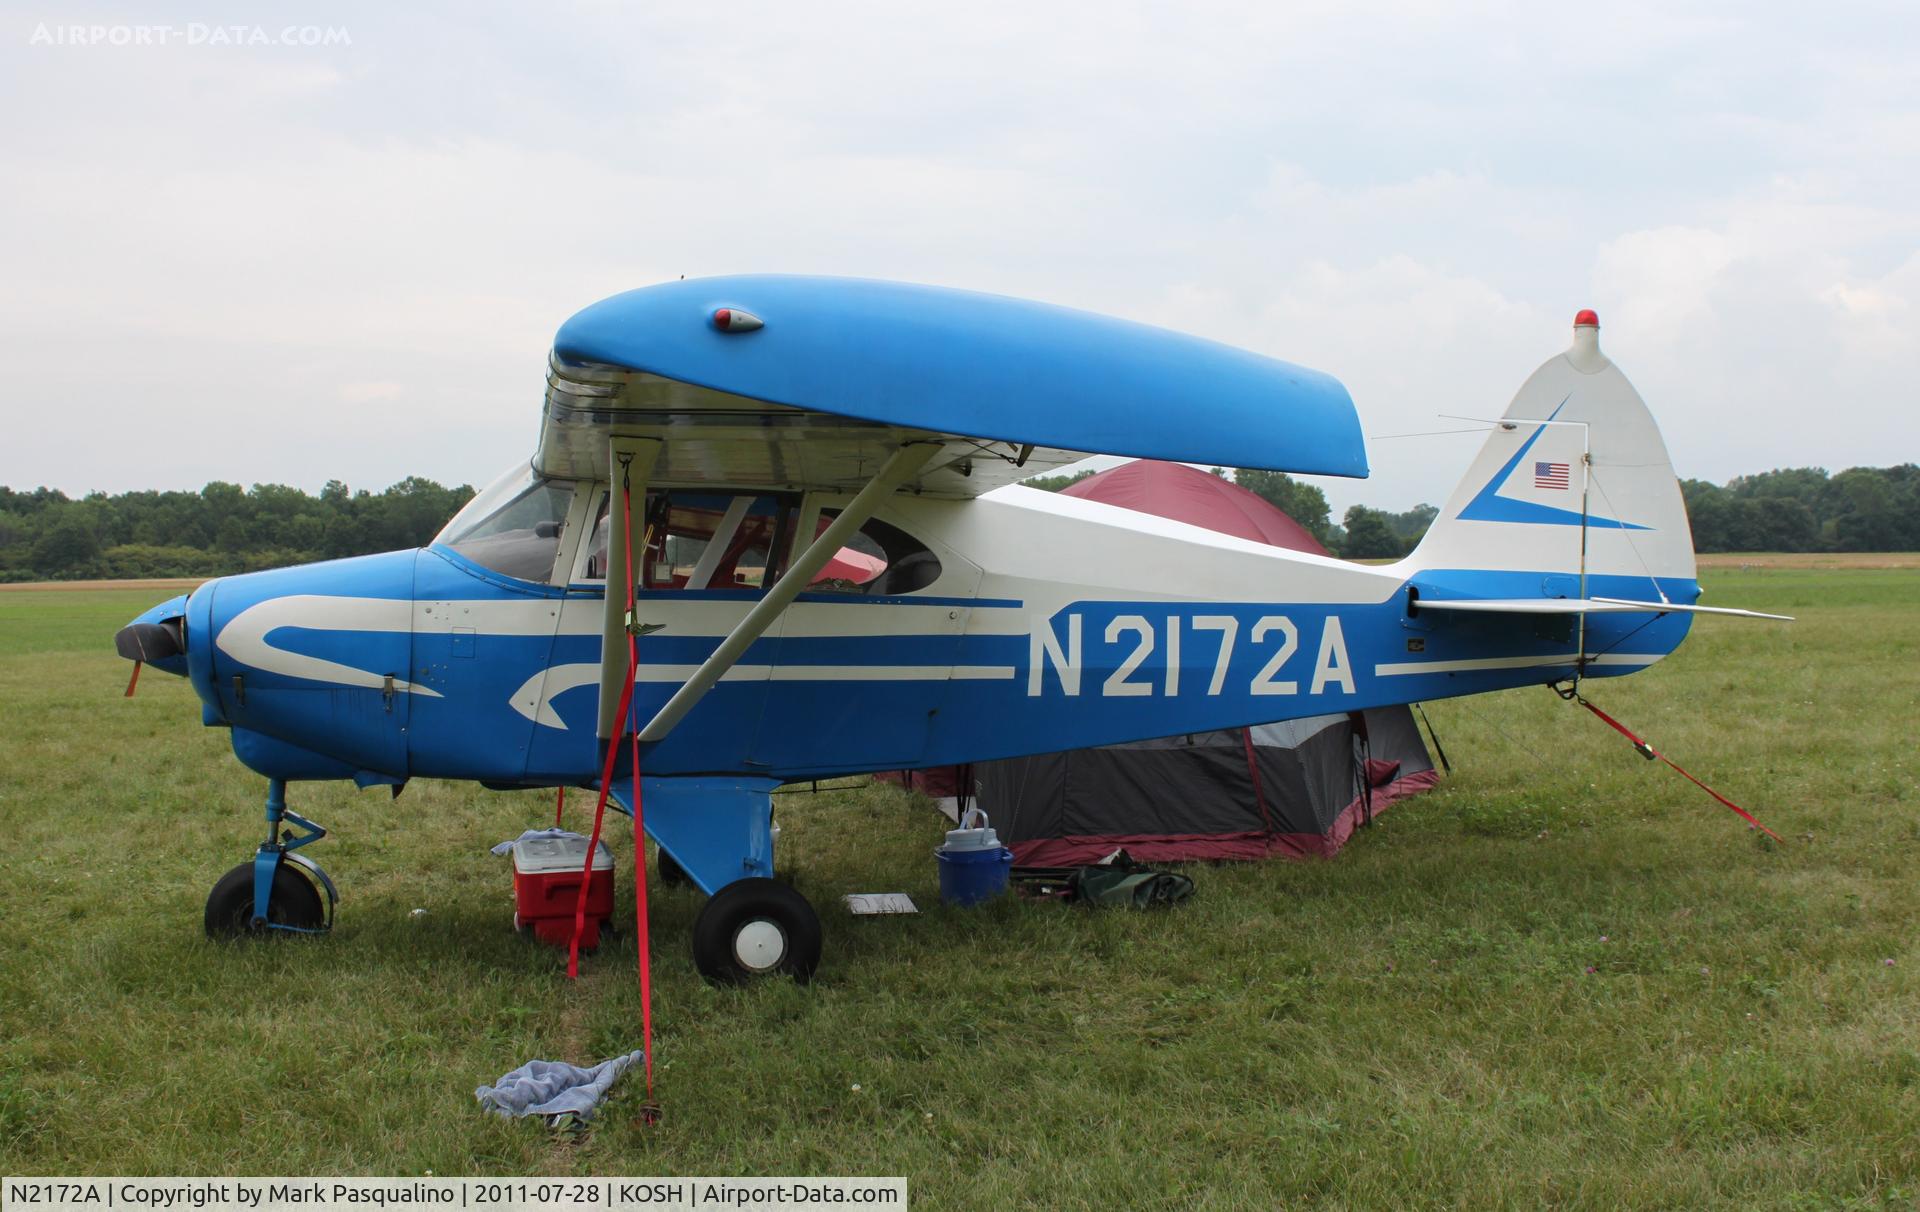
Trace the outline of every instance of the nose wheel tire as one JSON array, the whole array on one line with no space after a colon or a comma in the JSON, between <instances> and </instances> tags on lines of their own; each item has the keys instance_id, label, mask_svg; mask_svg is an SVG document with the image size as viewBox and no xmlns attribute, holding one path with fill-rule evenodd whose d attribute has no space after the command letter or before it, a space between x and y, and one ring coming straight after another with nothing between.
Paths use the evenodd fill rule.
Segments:
<instances>
[{"instance_id":1,"label":"nose wheel tire","mask_svg":"<svg viewBox=\"0 0 1920 1212\"><path fill-rule=\"evenodd\" d=\"M727 885L707 901L696 918L692 933L692 951L697 968L707 979L719 984L740 984L775 975L785 975L804 985L811 978L820 958L822 933L819 918L806 899L786 885L767 878L748 878Z\"/></svg>"},{"instance_id":2,"label":"nose wheel tire","mask_svg":"<svg viewBox=\"0 0 1920 1212\"><path fill-rule=\"evenodd\" d=\"M252 926L254 903L254 862L248 861L230 870L215 884L207 900L204 921L205 931L210 938L221 940L247 936L280 936L290 932ZM311 882L295 870L292 864L283 862L276 870L269 898L268 922L316 930L325 925L326 917L321 895Z\"/></svg>"}]
</instances>

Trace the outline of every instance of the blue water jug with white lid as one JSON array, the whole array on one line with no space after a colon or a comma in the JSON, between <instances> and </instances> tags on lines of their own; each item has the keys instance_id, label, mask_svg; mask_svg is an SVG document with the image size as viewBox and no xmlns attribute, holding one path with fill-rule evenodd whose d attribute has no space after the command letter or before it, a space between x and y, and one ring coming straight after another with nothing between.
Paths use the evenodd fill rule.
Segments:
<instances>
[{"instance_id":1,"label":"blue water jug with white lid","mask_svg":"<svg viewBox=\"0 0 1920 1212\"><path fill-rule=\"evenodd\" d=\"M939 864L941 900L946 904L961 907L975 905L1007 891L1013 859L1013 853L1001 844L984 811L975 807L968 810L955 829L947 832L945 843L934 851Z\"/></svg>"}]
</instances>

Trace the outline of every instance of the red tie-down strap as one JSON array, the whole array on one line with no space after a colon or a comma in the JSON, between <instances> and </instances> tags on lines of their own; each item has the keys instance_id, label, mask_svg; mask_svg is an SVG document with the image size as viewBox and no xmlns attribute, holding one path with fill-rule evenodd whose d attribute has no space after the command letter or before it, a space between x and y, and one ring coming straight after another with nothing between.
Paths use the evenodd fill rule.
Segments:
<instances>
[{"instance_id":1,"label":"red tie-down strap","mask_svg":"<svg viewBox=\"0 0 1920 1212\"><path fill-rule=\"evenodd\" d=\"M619 752L618 740L608 742L595 810L592 830L581 882L577 896L575 922L570 942L567 974L570 979L577 979L579 952L585 929L585 914L594 861L602 834L605 809L609 795L614 766ZM619 701L618 718L624 721L630 706L634 671L630 665L624 689ZM643 854L636 859L636 870L642 866Z\"/></svg>"},{"instance_id":2,"label":"red tie-down strap","mask_svg":"<svg viewBox=\"0 0 1920 1212\"><path fill-rule=\"evenodd\" d=\"M1628 739L1643 756L1650 760L1658 759L1703 790L1720 803L1769 836L1784 843L1782 839L1743 808L1734 803L1694 776L1578 693L1563 693L1563 697L1570 697Z\"/></svg>"},{"instance_id":3,"label":"red tie-down strap","mask_svg":"<svg viewBox=\"0 0 1920 1212\"><path fill-rule=\"evenodd\" d=\"M648 1123L657 1122L659 1109L654 1101L653 1050L651 1040L650 950L641 781L637 732L631 728L630 713L637 673L637 639L631 626L627 633L628 660L616 717L630 744L632 788L633 844L637 958L643 1022L643 1061L648 1099L640 1117ZM609 740L601 774L592 833L576 904L575 924L569 948L568 978L577 979L579 951L585 928L585 913L593 864L602 833L604 816L620 745L617 737ZM630 623L637 608L632 558L630 482L623 477L621 494L627 541L626 615ZM641 544L644 552L650 541L650 537Z\"/></svg>"},{"instance_id":4,"label":"red tie-down strap","mask_svg":"<svg viewBox=\"0 0 1920 1212\"><path fill-rule=\"evenodd\" d=\"M632 777L632 812L637 959L643 1018L643 1059L648 1099L640 1114L643 1121L649 1123L658 1122L659 1109L654 1097L650 972L650 953L646 853L637 730L630 730ZM630 679L637 671L637 667L629 671Z\"/></svg>"}]
</instances>

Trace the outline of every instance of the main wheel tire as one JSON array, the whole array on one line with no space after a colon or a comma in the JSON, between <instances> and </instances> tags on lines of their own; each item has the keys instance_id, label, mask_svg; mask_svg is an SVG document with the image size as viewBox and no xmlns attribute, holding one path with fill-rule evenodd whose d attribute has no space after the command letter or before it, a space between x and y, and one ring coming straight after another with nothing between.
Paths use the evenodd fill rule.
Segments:
<instances>
[{"instance_id":1,"label":"main wheel tire","mask_svg":"<svg viewBox=\"0 0 1920 1212\"><path fill-rule=\"evenodd\" d=\"M221 877L210 892L205 909L204 928L210 939L229 939L247 935L279 936L289 932L254 927L252 923L254 904L254 862L239 864ZM325 922L325 910L320 893L309 880L295 870L294 865L283 861L276 870L269 897L268 922L308 929L319 929Z\"/></svg>"},{"instance_id":2,"label":"main wheel tire","mask_svg":"<svg viewBox=\"0 0 1920 1212\"><path fill-rule=\"evenodd\" d=\"M691 878L682 866L665 849L657 850L656 868L659 881L666 886L684 886L692 883Z\"/></svg>"},{"instance_id":3,"label":"main wheel tire","mask_svg":"<svg viewBox=\"0 0 1920 1212\"><path fill-rule=\"evenodd\" d=\"M740 984L776 974L785 974L803 985L809 981L820 959L822 934L820 920L807 900L789 887L770 878L741 879L720 889L702 908L695 921L691 937L695 965L706 978L718 984Z\"/></svg>"}]
</instances>

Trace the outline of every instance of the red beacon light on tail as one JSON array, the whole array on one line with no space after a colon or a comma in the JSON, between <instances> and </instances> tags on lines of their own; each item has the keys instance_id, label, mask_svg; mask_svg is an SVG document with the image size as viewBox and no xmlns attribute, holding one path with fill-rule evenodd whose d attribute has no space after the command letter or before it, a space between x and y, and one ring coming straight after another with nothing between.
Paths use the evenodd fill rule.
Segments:
<instances>
[{"instance_id":1,"label":"red beacon light on tail","mask_svg":"<svg viewBox=\"0 0 1920 1212\"><path fill-rule=\"evenodd\" d=\"M1598 343L1599 320L1596 312L1591 309L1581 309L1574 318L1573 339L1568 356L1575 368L1586 374L1596 373L1607 366L1609 362L1600 351Z\"/></svg>"}]
</instances>

